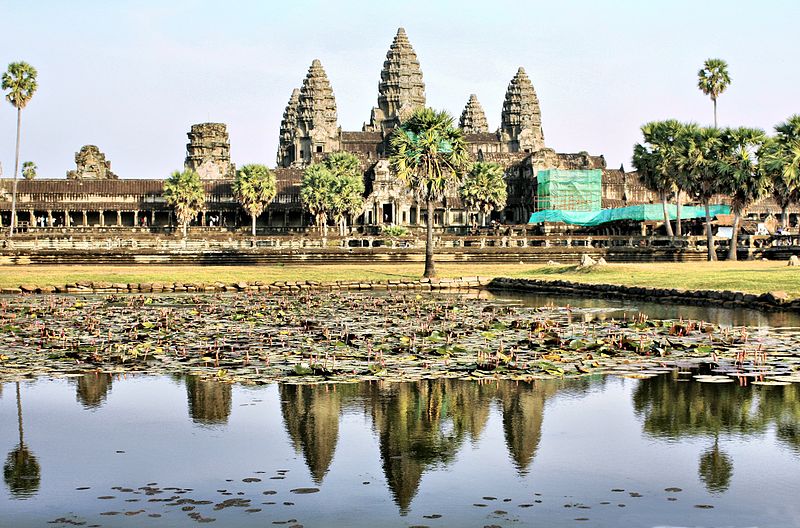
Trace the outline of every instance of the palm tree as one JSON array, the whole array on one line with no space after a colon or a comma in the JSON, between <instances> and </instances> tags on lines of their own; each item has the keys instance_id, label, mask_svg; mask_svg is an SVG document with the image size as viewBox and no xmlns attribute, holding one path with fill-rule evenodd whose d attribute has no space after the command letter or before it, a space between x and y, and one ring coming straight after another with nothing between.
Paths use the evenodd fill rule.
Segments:
<instances>
[{"instance_id":1,"label":"palm tree","mask_svg":"<svg viewBox=\"0 0 800 528\"><path fill-rule=\"evenodd\" d=\"M460 189L461 196L467 206L473 210L480 210L483 214L482 225L486 226L486 217L491 214L492 210L504 208L507 200L507 186L504 176L504 170L499 164L487 162L475 162L464 180Z\"/></svg>"},{"instance_id":2,"label":"palm tree","mask_svg":"<svg viewBox=\"0 0 800 528\"><path fill-rule=\"evenodd\" d=\"M390 163L402 181L425 201L427 211L425 277L435 277L433 248L434 201L442 198L447 188L460 181L469 164L466 144L461 130L454 126L453 117L444 111L438 111L428 108L421 108L414 111L407 120L394 130L389 143Z\"/></svg>"},{"instance_id":3,"label":"palm tree","mask_svg":"<svg viewBox=\"0 0 800 528\"><path fill-rule=\"evenodd\" d=\"M776 136L765 142L763 161L764 168L770 175L773 185L773 197L781 208L782 228L789 228L789 222L788 208L793 203L800 202L800 115L794 115L785 122L775 126Z\"/></svg>"},{"instance_id":4,"label":"palm tree","mask_svg":"<svg viewBox=\"0 0 800 528\"><path fill-rule=\"evenodd\" d=\"M182 171L174 171L164 184L164 197L168 205L173 206L182 229L183 237L187 236L188 224L205 205L205 190L196 171L189 169Z\"/></svg>"},{"instance_id":5,"label":"palm tree","mask_svg":"<svg viewBox=\"0 0 800 528\"><path fill-rule=\"evenodd\" d=\"M347 216L355 217L363 211L364 197L365 188L361 163L357 156L347 152L335 152L326 157L323 163L332 173L335 179L334 190L332 197L331 212L339 228L339 236L345 236L347 227Z\"/></svg>"},{"instance_id":6,"label":"palm tree","mask_svg":"<svg viewBox=\"0 0 800 528\"><path fill-rule=\"evenodd\" d=\"M14 497L25 499L32 496L39 490L41 470L40 466L34 454L30 452L24 441L21 399L19 382L16 382L16 389L18 419L19 445L9 453L3 468L4 479Z\"/></svg>"},{"instance_id":7,"label":"palm tree","mask_svg":"<svg viewBox=\"0 0 800 528\"><path fill-rule=\"evenodd\" d=\"M327 236L327 228L328 214L332 211L336 179L332 171L322 163L317 163L310 166L305 170L301 185L300 195L301 200L308 210L315 218L315 222L320 232L323 236Z\"/></svg>"},{"instance_id":8,"label":"palm tree","mask_svg":"<svg viewBox=\"0 0 800 528\"><path fill-rule=\"evenodd\" d=\"M721 187L730 197L732 210L734 214L733 229L729 252L728 260L737 260L738 231L741 218L747 207L755 201L763 197L770 189L770 178L768 172L759 166L759 153L763 153L763 145L766 137L760 129L743 128L729 129L722 132L723 152L721 170L724 177Z\"/></svg>"},{"instance_id":9,"label":"palm tree","mask_svg":"<svg viewBox=\"0 0 800 528\"><path fill-rule=\"evenodd\" d=\"M17 176L19 169L19 162L21 127L21 111L27 106L38 86L36 80L37 72L34 67L25 62L10 63L7 71L3 73L0 86L7 91L6 98L9 103L17 109L16 145L15 158L15 164L13 182L11 219L9 231L9 236L13 236L16 223Z\"/></svg>"},{"instance_id":10,"label":"palm tree","mask_svg":"<svg viewBox=\"0 0 800 528\"><path fill-rule=\"evenodd\" d=\"M730 85L731 81L728 71L728 65L723 59L707 59L698 73L698 88L706 95L710 96L712 100L714 109L714 127L717 128L717 99L726 89Z\"/></svg>"},{"instance_id":11,"label":"palm tree","mask_svg":"<svg viewBox=\"0 0 800 528\"><path fill-rule=\"evenodd\" d=\"M709 206L711 198L719 192L724 175L721 174L719 161L722 155L722 135L718 128L700 127L692 124L686 126L686 133L688 137L688 147L685 151L686 158L684 162L687 176L686 183L686 190L704 205L706 221L706 232L708 252L708 261L716 261L716 250L712 230Z\"/></svg>"},{"instance_id":12,"label":"palm tree","mask_svg":"<svg viewBox=\"0 0 800 528\"><path fill-rule=\"evenodd\" d=\"M241 167L236 173L232 188L235 197L251 217L252 223L251 235L256 236L256 220L275 197L277 192L275 175L265 166L258 164L249 164Z\"/></svg>"},{"instance_id":13,"label":"palm tree","mask_svg":"<svg viewBox=\"0 0 800 528\"><path fill-rule=\"evenodd\" d=\"M639 174L641 183L650 190L660 195L662 203L665 225L668 237L674 236L668 211L667 204L670 196L678 191L678 183L682 169L681 149L686 147L680 144L686 139L684 126L676 120L663 121L647 123L641 127L644 143L634 145L633 164ZM677 229L679 237L681 233L680 218L678 215Z\"/></svg>"},{"instance_id":14,"label":"palm tree","mask_svg":"<svg viewBox=\"0 0 800 528\"><path fill-rule=\"evenodd\" d=\"M36 178L37 172L37 167L35 163L31 161L25 161L22 165L22 173L23 177L27 180L32 180Z\"/></svg>"}]
</instances>

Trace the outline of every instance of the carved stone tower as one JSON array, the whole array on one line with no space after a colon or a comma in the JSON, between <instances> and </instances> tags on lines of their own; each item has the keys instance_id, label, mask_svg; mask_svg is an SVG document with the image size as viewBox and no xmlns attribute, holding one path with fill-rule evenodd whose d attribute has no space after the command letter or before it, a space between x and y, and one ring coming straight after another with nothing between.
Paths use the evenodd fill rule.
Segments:
<instances>
[{"instance_id":1,"label":"carved stone tower","mask_svg":"<svg viewBox=\"0 0 800 528\"><path fill-rule=\"evenodd\" d=\"M185 168L197 171L201 179L229 179L234 177L235 169L230 160L230 144L226 126L222 123L204 123L192 125L188 134L189 142L186 146Z\"/></svg>"},{"instance_id":2,"label":"carved stone tower","mask_svg":"<svg viewBox=\"0 0 800 528\"><path fill-rule=\"evenodd\" d=\"M462 113L459 122L459 127L463 130L465 134L484 133L488 132L488 123L484 111L475 94L471 94L469 100Z\"/></svg>"},{"instance_id":3,"label":"carved stone tower","mask_svg":"<svg viewBox=\"0 0 800 528\"><path fill-rule=\"evenodd\" d=\"M541 123L541 113L538 98L531 82L525 72L524 68L520 67L517 73L508 85L501 117L501 137L509 152L534 152L544 148L544 138Z\"/></svg>"},{"instance_id":4,"label":"carved stone tower","mask_svg":"<svg viewBox=\"0 0 800 528\"><path fill-rule=\"evenodd\" d=\"M388 133L416 108L424 107L426 101L425 94L425 87L419 62L416 54L407 37L405 30L400 27L387 53L381 74L381 79L379 86L378 107L373 108L369 124L364 127L365 131Z\"/></svg>"},{"instance_id":5,"label":"carved stone tower","mask_svg":"<svg viewBox=\"0 0 800 528\"><path fill-rule=\"evenodd\" d=\"M106 160L105 156L96 145L85 145L75 155L76 169L67 172L67 179L88 180L94 180L117 179L118 177L111 170L111 162Z\"/></svg>"},{"instance_id":6,"label":"carved stone tower","mask_svg":"<svg viewBox=\"0 0 800 528\"><path fill-rule=\"evenodd\" d=\"M300 90L295 88L292 93L286 108L280 125L279 140L279 148L277 156L277 166L282 167L288 167L297 160L297 154L294 143L298 117Z\"/></svg>"},{"instance_id":7,"label":"carved stone tower","mask_svg":"<svg viewBox=\"0 0 800 528\"><path fill-rule=\"evenodd\" d=\"M314 154L333 152L339 150L340 138L340 133L337 122L337 113L335 99L330 83L320 61L316 58L309 69L299 94L297 114L297 123L294 141L295 153L294 165L303 165L311 162Z\"/></svg>"}]
</instances>

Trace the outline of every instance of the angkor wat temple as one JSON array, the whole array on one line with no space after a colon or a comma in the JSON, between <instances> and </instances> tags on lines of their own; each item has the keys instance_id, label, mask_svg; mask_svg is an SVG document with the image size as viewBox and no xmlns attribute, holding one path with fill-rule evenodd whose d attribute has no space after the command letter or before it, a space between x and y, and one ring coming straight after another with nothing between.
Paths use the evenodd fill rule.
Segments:
<instances>
[{"instance_id":1,"label":"angkor wat temple","mask_svg":"<svg viewBox=\"0 0 800 528\"><path fill-rule=\"evenodd\" d=\"M353 221L357 227L372 229L385 225L415 226L426 222L416 197L392 174L387 158L388 139L394 129L411 111L426 104L425 87L419 61L403 28L399 29L387 53L378 87L378 101L361 131L343 131L338 124L335 96L321 61L314 59L300 88L293 90L281 122L276 174L278 185L278 196L258 220L258 226L280 229L305 227L314 224L300 202L300 184L305 166L336 150L354 153L362 160L366 191L364 214ZM584 153L558 153L546 146L538 96L524 69L520 67L507 86L499 130L490 133L484 112L475 94L469 97L459 121L474 159L496 162L504 166L508 187L508 206L495 215L504 223L525 223L537 206L536 185L537 172L544 169L596 169L602 171L602 207L653 202L653 197L639 184L636 174L607 168L603 157ZM98 146L86 145L75 155L76 169L68 171L66 179L19 180L18 221L21 227L172 226L174 216L162 197L163 179L117 178ZM226 125L217 122L192 125L186 150L185 166L199 172L207 192L206 210L198 216L197 224L233 227L250 223L248 218L232 196L231 183L236 171L230 160L230 145ZM455 228L469 225L470 219L455 189L436 208L433 221L436 227ZM11 204L11 179L0 180L0 223L9 225Z\"/></svg>"}]
</instances>

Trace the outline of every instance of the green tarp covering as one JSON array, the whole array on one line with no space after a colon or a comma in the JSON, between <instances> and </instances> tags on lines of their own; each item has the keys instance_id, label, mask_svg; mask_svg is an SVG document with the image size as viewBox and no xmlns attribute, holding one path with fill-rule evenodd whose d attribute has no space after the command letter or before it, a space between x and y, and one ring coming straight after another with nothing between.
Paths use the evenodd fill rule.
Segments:
<instances>
[{"instance_id":1,"label":"green tarp covering","mask_svg":"<svg viewBox=\"0 0 800 528\"><path fill-rule=\"evenodd\" d=\"M537 176L537 187L538 209L545 210L596 211L601 209L602 185L602 173L601 169L577 170L569 170L550 169L538 171Z\"/></svg>"},{"instance_id":2,"label":"green tarp covering","mask_svg":"<svg viewBox=\"0 0 800 528\"><path fill-rule=\"evenodd\" d=\"M560 222L574 225L587 226L594 226L604 223L623 220L644 221L664 221L663 206L659 204L650 204L590 211L544 210L533 213L529 220L530 225L547 222L552 223ZM705 209L701 206L683 206L681 210L681 219L705 218ZM726 205L710 205L710 213L712 217L721 214L730 214L730 207ZM676 219L677 205L670 204L666 207L671 220Z\"/></svg>"}]
</instances>

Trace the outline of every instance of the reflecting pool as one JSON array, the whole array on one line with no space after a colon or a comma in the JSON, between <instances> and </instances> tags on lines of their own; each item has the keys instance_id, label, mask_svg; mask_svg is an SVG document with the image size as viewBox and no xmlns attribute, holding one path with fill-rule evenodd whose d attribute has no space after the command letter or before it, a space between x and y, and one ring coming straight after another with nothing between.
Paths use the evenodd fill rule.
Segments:
<instances>
[{"instance_id":1,"label":"reflecting pool","mask_svg":"<svg viewBox=\"0 0 800 528\"><path fill-rule=\"evenodd\" d=\"M243 386L187 377L94 374L0 385L0 445L5 485L0 497L0 527L83 526L306 526L548 526L675 526L782 527L800 525L800 384L765 386L700 383L688 373L676 371L645 380L606 376L536 382L429 380L407 383L378 382L345 384Z\"/></svg>"}]
</instances>

